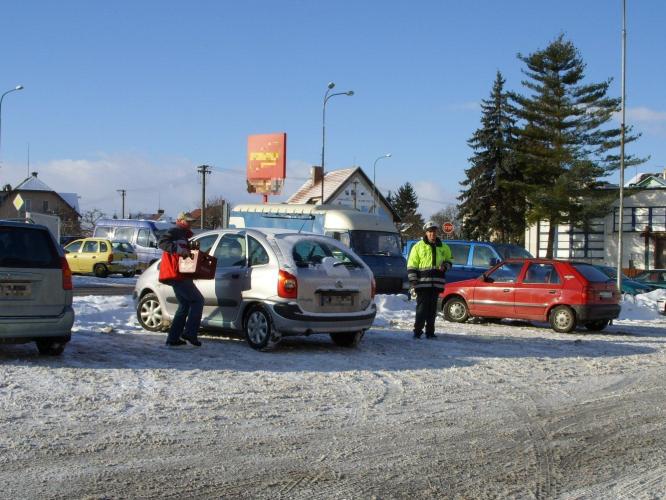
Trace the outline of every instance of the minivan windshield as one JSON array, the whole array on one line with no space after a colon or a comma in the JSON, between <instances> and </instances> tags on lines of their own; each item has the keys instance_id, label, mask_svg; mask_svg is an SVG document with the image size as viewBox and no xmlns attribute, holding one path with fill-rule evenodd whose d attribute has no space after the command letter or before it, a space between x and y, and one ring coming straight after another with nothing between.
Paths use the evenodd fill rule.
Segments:
<instances>
[{"instance_id":1,"label":"minivan windshield","mask_svg":"<svg viewBox=\"0 0 666 500\"><path fill-rule=\"evenodd\" d=\"M351 247L357 254L362 255L402 256L399 234L395 233L379 231L351 230Z\"/></svg>"}]
</instances>

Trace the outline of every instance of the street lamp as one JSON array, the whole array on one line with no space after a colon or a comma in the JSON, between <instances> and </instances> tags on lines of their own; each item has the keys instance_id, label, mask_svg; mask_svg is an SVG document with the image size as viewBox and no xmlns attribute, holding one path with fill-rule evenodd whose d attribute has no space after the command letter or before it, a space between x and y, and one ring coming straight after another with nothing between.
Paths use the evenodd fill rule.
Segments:
<instances>
[{"instance_id":1,"label":"street lamp","mask_svg":"<svg viewBox=\"0 0 666 500\"><path fill-rule=\"evenodd\" d=\"M353 96L354 92L350 90L350 91L329 94L331 90L335 87L335 82L330 82L327 87L323 102L322 127L322 143L321 166L321 204L325 203L324 202L324 187L325 165L325 123L326 105L329 99L335 96L342 95Z\"/></svg>"},{"instance_id":2,"label":"street lamp","mask_svg":"<svg viewBox=\"0 0 666 500\"><path fill-rule=\"evenodd\" d=\"M379 157L374 161L373 168L373 208L372 213L376 215L376 207L377 203L376 196L377 193L376 188L376 165L379 160L386 158L390 158L392 155L390 152Z\"/></svg>"},{"instance_id":3,"label":"street lamp","mask_svg":"<svg viewBox=\"0 0 666 500\"><path fill-rule=\"evenodd\" d=\"M5 96L10 93L13 92L21 90L24 88L22 85L17 85L16 87L5 92L0 96L0 162L1 160L1 142L2 134L1 136L2 112L2 102Z\"/></svg>"}]
</instances>

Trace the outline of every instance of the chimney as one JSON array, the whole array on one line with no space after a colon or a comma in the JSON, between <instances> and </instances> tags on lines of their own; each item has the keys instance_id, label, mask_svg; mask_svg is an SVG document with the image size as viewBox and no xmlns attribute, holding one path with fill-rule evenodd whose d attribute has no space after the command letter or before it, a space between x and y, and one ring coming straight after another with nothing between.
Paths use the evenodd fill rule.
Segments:
<instances>
[{"instance_id":1,"label":"chimney","mask_svg":"<svg viewBox=\"0 0 666 500\"><path fill-rule=\"evenodd\" d=\"M311 169L311 176L312 184L315 185L321 182L322 180L322 172L323 170L321 166L312 166Z\"/></svg>"}]
</instances>

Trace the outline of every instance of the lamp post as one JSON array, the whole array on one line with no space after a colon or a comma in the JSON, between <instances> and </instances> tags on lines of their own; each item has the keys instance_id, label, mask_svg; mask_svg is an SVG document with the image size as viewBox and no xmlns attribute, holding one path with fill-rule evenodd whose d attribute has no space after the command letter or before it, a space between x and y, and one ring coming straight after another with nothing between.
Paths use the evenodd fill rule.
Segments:
<instances>
[{"instance_id":1,"label":"lamp post","mask_svg":"<svg viewBox=\"0 0 666 500\"><path fill-rule=\"evenodd\" d=\"M1 140L2 136L1 132L2 130L1 126L2 122L2 102L5 96L10 93L13 92L21 90L24 88L22 85L17 85L16 87L5 92L0 96L0 163L1 161Z\"/></svg>"},{"instance_id":2,"label":"lamp post","mask_svg":"<svg viewBox=\"0 0 666 500\"><path fill-rule=\"evenodd\" d=\"M392 155L390 152L379 157L374 161L373 168L373 208L372 213L376 215L376 207L377 203L376 196L377 192L376 187L376 165L379 160L386 158L390 158Z\"/></svg>"},{"instance_id":3,"label":"lamp post","mask_svg":"<svg viewBox=\"0 0 666 500\"><path fill-rule=\"evenodd\" d=\"M329 99L335 96L342 95L353 96L355 92L351 91L341 92L330 94L330 92L335 86L335 82L330 82L327 87L323 102L322 125L322 143L321 166L321 203L323 206L324 200L324 187L325 165L325 123L326 105Z\"/></svg>"}]
</instances>

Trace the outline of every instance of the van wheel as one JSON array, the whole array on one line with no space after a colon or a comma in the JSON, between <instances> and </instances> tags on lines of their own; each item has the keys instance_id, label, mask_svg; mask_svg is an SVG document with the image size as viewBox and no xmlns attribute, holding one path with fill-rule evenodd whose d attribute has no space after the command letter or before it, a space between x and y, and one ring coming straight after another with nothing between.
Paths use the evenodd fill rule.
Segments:
<instances>
[{"instance_id":1,"label":"van wheel","mask_svg":"<svg viewBox=\"0 0 666 500\"><path fill-rule=\"evenodd\" d=\"M357 347L362 339L364 335L364 331L360 331L356 332L343 332L329 333L332 340L337 346L346 347Z\"/></svg>"},{"instance_id":2,"label":"van wheel","mask_svg":"<svg viewBox=\"0 0 666 500\"><path fill-rule=\"evenodd\" d=\"M567 306L557 306L551 311L549 319L552 329L559 333L569 333L575 329L576 325L576 319L573 310Z\"/></svg>"},{"instance_id":3,"label":"van wheel","mask_svg":"<svg viewBox=\"0 0 666 500\"><path fill-rule=\"evenodd\" d=\"M109 275L107 267L103 264L96 264L93 269L94 274L96 277L105 278Z\"/></svg>"},{"instance_id":4,"label":"van wheel","mask_svg":"<svg viewBox=\"0 0 666 500\"><path fill-rule=\"evenodd\" d=\"M130 278L134 276L135 274L135 272L133 271L131 272L122 273L123 277Z\"/></svg>"},{"instance_id":5,"label":"van wheel","mask_svg":"<svg viewBox=\"0 0 666 500\"><path fill-rule=\"evenodd\" d=\"M153 293L148 293L141 298L137 306L137 318L141 326L148 331L159 332L164 330L163 316L158 297Z\"/></svg>"},{"instance_id":6,"label":"van wheel","mask_svg":"<svg viewBox=\"0 0 666 500\"><path fill-rule=\"evenodd\" d=\"M249 309L246 315L244 323L244 332L246 340L251 347L256 350L265 351L273 349L279 343L279 337L274 331L270 315L262 305L256 304Z\"/></svg>"},{"instance_id":7,"label":"van wheel","mask_svg":"<svg viewBox=\"0 0 666 500\"><path fill-rule=\"evenodd\" d=\"M36 344L39 352L42 355L57 356L61 355L64 351L67 341L55 339L40 339L36 340Z\"/></svg>"},{"instance_id":8,"label":"van wheel","mask_svg":"<svg viewBox=\"0 0 666 500\"><path fill-rule=\"evenodd\" d=\"M467 304L462 298L457 297L449 300L444 304L443 308L444 316L447 321L462 323L466 322L469 317L469 310Z\"/></svg>"},{"instance_id":9,"label":"van wheel","mask_svg":"<svg viewBox=\"0 0 666 500\"><path fill-rule=\"evenodd\" d=\"M584 324L587 330L594 331L601 331L608 326L609 322L609 320L597 320L595 321L591 321Z\"/></svg>"}]
</instances>

